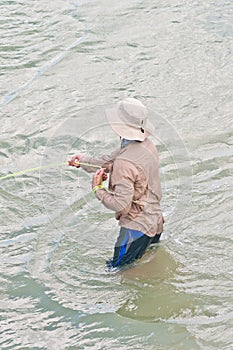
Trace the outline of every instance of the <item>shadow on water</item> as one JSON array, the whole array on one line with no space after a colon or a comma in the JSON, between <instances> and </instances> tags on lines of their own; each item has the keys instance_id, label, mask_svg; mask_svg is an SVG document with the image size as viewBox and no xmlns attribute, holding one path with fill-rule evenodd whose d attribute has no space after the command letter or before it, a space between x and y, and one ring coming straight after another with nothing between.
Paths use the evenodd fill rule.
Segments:
<instances>
[{"instance_id":1,"label":"shadow on water","mask_svg":"<svg viewBox=\"0 0 233 350\"><path fill-rule=\"evenodd\" d=\"M127 270L122 273L121 282L133 290L128 300L119 309L117 313L122 316L144 322L159 322L183 324L208 324L218 316L213 310L211 312L211 305L216 305L217 301L213 297L200 295L186 291L183 279L185 279L185 274L180 271L180 265L172 256L166 248L160 247L156 253L151 249L143 260L141 264L132 269Z\"/></svg>"}]
</instances>

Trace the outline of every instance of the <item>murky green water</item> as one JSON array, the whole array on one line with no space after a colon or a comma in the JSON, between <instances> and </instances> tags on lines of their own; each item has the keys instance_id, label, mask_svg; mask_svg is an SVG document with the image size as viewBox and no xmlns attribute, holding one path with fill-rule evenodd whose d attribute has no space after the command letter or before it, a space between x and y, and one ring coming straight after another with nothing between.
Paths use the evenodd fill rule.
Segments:
<instances>
[{"instance_id":1,"label":"murky green water","mask_svg":"<svg viewBox=\"0 0 233 350\"><path fill-rule=\"evenodd\" d=\"M233 55L233 1L143 0L112 2L105 0L91 1L18 1L0 1L0 58L1 72L0 97L1 119L0 157L1 167L0 176L23 169L64 162L77 150L94 154L103 153L114 148L119 142L106 123L103 112L104 108L125 96L139 97L147 105L156 128L155 142L159 148L163 191L163 208L167 221L163 239L157 251L153 249L132 269L116 274L109 274L105 269L105 260L111 256L118 229L112 214L101 206L90 192L90 176L82 171L62 166L34 172L0 181L1 208L0 265L0 349L132 349L179 350L202 349L207 350L232 349L233 309L232 241L233 161Z\"/></svg>"}]
</instances>

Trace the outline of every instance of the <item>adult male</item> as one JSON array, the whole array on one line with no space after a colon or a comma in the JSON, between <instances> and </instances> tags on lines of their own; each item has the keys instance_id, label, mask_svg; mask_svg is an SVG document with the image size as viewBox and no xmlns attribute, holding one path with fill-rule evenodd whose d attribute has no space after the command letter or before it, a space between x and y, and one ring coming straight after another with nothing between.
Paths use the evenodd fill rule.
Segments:
<instances>
[{"instance_id":1,"label":"adult male","mask_svg":"<svg viewBox=\"0 0 233 350\"><path fill-rule=\"evenodd\" d=\"M121 147L109 155L105 155L100 157L92 157L81 154L76 155L69 161L69 165L78 167L82 166L85 171L93 171L93 168L79 164L82 163L88 163L102 166L103 167L94 174L92 182L92 188L97 198L107 208L113 210L121 228L118 238L115 245L113 258L107 262L108 267L120 267L130 263L137 259L141 258L148 246L153 243L157 243L163 230L163 218L160 206L160 201L162 195L159 174L159 163L158 154L155 145L148 137L154 133L154 127L149 121L147 117L148 112L146 108L141 102L134 98L126 98L118 103L115 107L106 110L106 115L111 127L121 138ZM106 172L110 173L109 186L109 190L104 189L102 185L102 180L106 178Z\"/></svg>"}]
</instances>

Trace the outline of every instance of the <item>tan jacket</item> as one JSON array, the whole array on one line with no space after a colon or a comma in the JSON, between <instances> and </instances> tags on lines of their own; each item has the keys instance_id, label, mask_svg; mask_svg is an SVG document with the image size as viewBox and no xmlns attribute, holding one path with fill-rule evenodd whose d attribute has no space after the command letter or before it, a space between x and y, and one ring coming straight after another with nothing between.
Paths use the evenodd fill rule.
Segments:
<instances>
[{"instance_id":1,"label":"tan jacket","mask_svg":"<svg viewBox=\"0 0 233 350\"><path fill-rule=\"evenodd\" d=\"M109 191L102 189L96 190L96 197L109 209L115 211L115 216L119 221L119 225L131 229L138 230L151 237L163 231L163 219L160 204L162 194L159 175L159 165L158 154L155 145L148 139L142 142L133 142L121 149L116 150L112 154L99 157L91 157L85 156L80 160L84 162L99 165L108 169L110 173L109 186ZM84 170L89 171L95 171L97 169L83 166Z\"/></svg>"}]
</instances>

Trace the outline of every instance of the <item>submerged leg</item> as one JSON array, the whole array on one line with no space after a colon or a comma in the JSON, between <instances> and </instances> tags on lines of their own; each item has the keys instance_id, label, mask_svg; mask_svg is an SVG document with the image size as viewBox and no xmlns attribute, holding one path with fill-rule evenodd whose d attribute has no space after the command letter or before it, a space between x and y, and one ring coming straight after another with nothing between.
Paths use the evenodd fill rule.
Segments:
<instances>
[{"instance_id":1,"label":"submerged leg","mask_svg":"<svg viewBox=\"0 0 233 350\"><path fill-rule=\"evenodd\" d=\"M114 254L113 258L107 262L108 267L120 267L127 264L132 263L133 261L142 257L148 247L152 242L154 238L149 237L141 232L136 230L129 229L122 227L119 234L114 250ZM159 239L158 236L157 243Z\"/></svg>"}]
</instances>

